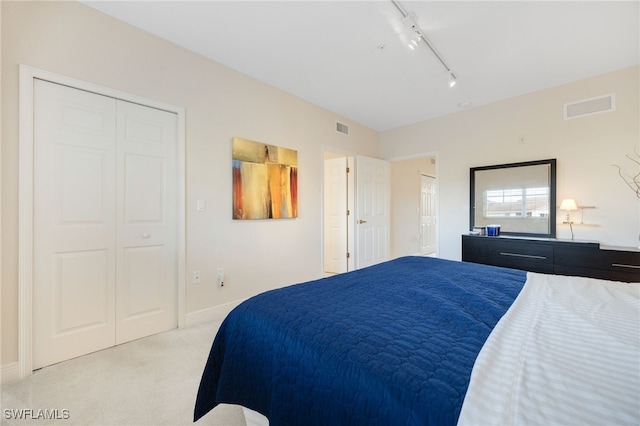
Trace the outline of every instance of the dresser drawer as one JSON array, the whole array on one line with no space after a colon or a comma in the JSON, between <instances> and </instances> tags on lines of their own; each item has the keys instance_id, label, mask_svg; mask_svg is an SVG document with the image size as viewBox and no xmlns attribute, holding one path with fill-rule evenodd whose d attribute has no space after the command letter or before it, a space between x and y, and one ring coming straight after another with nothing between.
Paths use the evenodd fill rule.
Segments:
<instances>
[{"instance_id":1,"label":"dresser drawer","mask_svg":"<svg viewBox=\"0 0 640 426\"><path fill-rule=\"evenodd\" d=\"M627 281L640 282L640 252L624 251L616 251L602 250L605 256L604 256L607 262L608 269L614 272L613 279Z\"/></svg>"},{"instance_id":2,"label":"dresser drawer","mask_svg":"<svg viewBox=\"0 0 640 426\"><path fill-rule=\"evenodd\" d=\"M463 239L463 260L473 262L526 270L536 272L549 273L553 273L553 261L554 245L548 244L508 239L501 239L490 237L469 237Z\"/></svg>"},{"instance_id":3,"label":"dresser drawer","mask_svg":"<svg viewBox=\"0 0 640 426\"><path fill-rule=\"evenodd\" d=\"M627 251L623 251L601 250L605 255L605 257L610 264L609 266L618 267L625 267L640 270L640 252Z\"/></svg>"},{"instance_id":4,"label":"dresser drawer","mask_svg":"<svg viewBox=\"0 0 640 426\"><path fill-rule=\"evenodd\" d=\"M597 244L591 244L583 246L556 246L554 253L554 273L564 275L577 275L610 280L631 281L640 282L640 252L608 250L601 250Z\"/></svg>"},{"instance_id":5,"label":"dresser drawer","mask_svg":"<svg viewBox=\"0 0 640 426\"><path fill-rule=\"evenodd\" d=\"M554 274L559 275L565 275L585 277L616 281L640 283L640 270L618 269L619 270L609 269L596 269L585 267L558 265L554 265Z\"/></svg>"},{"instance_id":6,"label":"dresser drawer","mask_svg":"<svg viewBox=\"0 0 640 426\"><path fill-rule=\"evenodd\" d=\"M609 261L604 254L597 244L587 244L582 246L570 245L559 245L555 247L554 256L554 264L557 266L561 266L581 268L600 269L608 269L610 265Z\"/></svg>"}]
</instances>

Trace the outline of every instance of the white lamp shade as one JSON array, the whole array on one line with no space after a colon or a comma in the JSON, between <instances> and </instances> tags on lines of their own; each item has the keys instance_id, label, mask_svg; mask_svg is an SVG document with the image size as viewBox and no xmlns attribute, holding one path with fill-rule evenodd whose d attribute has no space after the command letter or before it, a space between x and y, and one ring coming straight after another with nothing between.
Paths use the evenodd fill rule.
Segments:
<instances>
[{"instance_id":1,"label":"white lamp shade","mask_svg":"<svg viewBox=\"0 0 640 426\"><path fill-rule=\"evenodd\" d=\"M571 211L574 210L578 210L577 204L576 203L574 199L563 199L559 208L561 210Z\"/></svg>"}]
</instances>

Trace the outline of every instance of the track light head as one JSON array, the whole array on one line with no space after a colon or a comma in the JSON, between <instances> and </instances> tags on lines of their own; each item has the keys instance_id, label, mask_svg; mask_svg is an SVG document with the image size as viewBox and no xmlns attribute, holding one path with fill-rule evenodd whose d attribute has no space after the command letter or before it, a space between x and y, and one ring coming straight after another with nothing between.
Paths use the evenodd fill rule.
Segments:
<instances>
[{"instance_id":1,"label":"track light head","mask_svg":"<svg viewBox=\"0 0 640 426\"><path fill-rule=\"evenodd\" d=\"M416 49L419 44L421 39L421 35L419 31L414 31L414 35L413 37L408 44L408 47L412 49L412 50Z\"/></svg>"},{"instance_id":2,"label":"track light head","mask_svg":"<svg viewBox=\"0 0 640 426\"><path fill-rule=\"evenodd\" d=\"M452 88L454 87L456 83L456 79L452 72L450 70L449 72L448 85L451 89Z\"/></svg>"}]
</instances>

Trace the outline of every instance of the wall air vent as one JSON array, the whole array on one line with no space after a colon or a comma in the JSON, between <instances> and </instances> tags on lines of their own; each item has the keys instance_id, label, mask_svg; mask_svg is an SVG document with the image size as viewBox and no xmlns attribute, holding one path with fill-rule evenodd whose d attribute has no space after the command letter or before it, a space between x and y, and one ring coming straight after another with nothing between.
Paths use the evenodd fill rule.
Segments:
<instances>
[{"instance_id":1,"label":"wall air vent","mask_svg":"<svg viewBox=\"0 0 640 426\"><path fill-rule=\"evenodd\" d=\"M342 134L347 135L349 134L349 126L346 124L336 121L336 130L337 132Z\"/></svg>"},{"instance_id":2,"label":"wall air vent","mask_svg":"<svg viewBox=\"0 0 640 426\"><path fill-rule=\"evenodd\" d=\"M564 119L567 120L580 117L607 112L614 111L615 109L615 94L610 94L574 102L564 104Z\"/></svg>"}]
</instances>

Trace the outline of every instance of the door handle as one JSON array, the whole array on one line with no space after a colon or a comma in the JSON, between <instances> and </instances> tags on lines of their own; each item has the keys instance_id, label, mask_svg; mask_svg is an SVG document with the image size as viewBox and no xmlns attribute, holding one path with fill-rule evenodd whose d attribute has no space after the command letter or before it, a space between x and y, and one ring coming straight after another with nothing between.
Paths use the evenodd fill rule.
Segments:
<instances>
[{"instance_id":1,"label":"door handle","mask_svg":"<svg viewBox=\"0 0 640 426\"><path fill-rule=\"evenodd\" d=\"M361 224L367 223L367 221L365 220L360 219L359 221L358 219L358 223Z\"/></svg>"},{"instance_id":2,"label":"door handle","mask_svg":"<svg viewBox=\"0 0 640 426\"><path fill-rule=\"evenodd\" d=\"M141 236L146 239L147 239L151 237L150 233L145 233Z\"/></svg>"}]
</instances>

